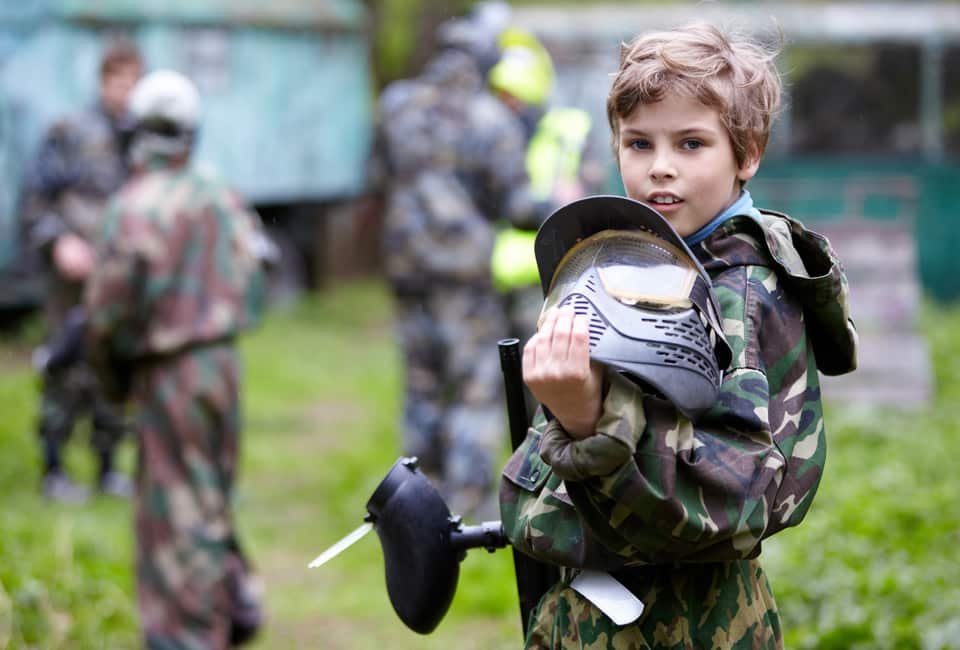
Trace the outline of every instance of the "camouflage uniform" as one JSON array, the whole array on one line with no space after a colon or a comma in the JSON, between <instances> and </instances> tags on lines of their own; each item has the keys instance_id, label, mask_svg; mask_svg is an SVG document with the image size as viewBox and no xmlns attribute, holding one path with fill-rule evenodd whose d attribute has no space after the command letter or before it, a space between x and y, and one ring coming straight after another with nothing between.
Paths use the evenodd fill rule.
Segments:
<instances>
[{"instance_id":1,"label":"camouflage uniform","mask_svg":"<svg viewBox=\"0 0 960 650\"><path fill-rule=\"evenodd\" d=\"M263 280L256 248L260 225L256 215L209 173L181 167L163 167L134 177L111 203L98 252L99 266L90 281L86 301L91 316L89 337L97 369L113 394L122 394L126 377L132 380L132 396L138 405L139 452L135 493L136 559L139 609L147 647L156 648L222 648L228 645L233 620L258 617L258 605L249 592L247 565L238 543L230 507L237 465L240 427L240 364L234 341L236 334L256 323L262 308Z\"/></svg>"},{"instance_id":2,"label":"camouflage uniform","mask_svg":"<svg viewBox=\"0 0 960 650\"><path fill-rule=\"evenodd\" d=\"M524 166L524 137L520 123L487 89L473 59L462 51L447 49L430 62L420 78L392 83L381 96L381 135L390 182L383 246L386 270L396 297L398 338L404 354L406 391L403 424L405 453L418 456L425 471L444 480L457 509L456 495L470 488L488 491L494 475L493 460L505 437L496 342L505 329L503 311L492 285L490 267L494 219L505 213L521 225L533 213Z\"/></svg>"},{"instance_id":3,"label":"camouflage uniform","mask_svg":"<svg viewBox=\"0 0 960 650\"><path fill-rule=\"evenodd\" d=\"M61 120L50 129L26 178L23 203L24 234L30 248L38 252L47 271L48 280L45 307L48 340L53 341L61 335L68 311L80 303L83 289L82 283L67 280L55 272L50 256L53 243L60 235L73 233L92 245L102 223L105 206L109 196L121 186L128 174L118 123L100 105ZM46 442L59 448L70 436L76 419L86 410L92 413L92 447L101 454L110 454L124 435L125 428L121 410L103 398L88 364L80 360L63 368L44 374L38 432Z\"/></svg>"},{"instance_id":4,"label":"camouflage uniform","mask_svg":"<svg viewBox=\"0 0 960 650\"><path fill-rule=\"evenodd\" d=\"M816 492L825 461L825 437L818 372L840 374L856 367L856 335L848 316L846 279L826 240L781 215L763 213L760 217L734 216L693 249L712 279L721 306L725 334L734 352L715 406L693 423L663 400L642 392L622 377L610 374L597 435L613 437L637 448L632 460L605 476L590 471L604 459L589 457L589 446L576 446L556 422L539 417L525 442L508 463L501 486L501 512L510 541L523 553L562 566L562 579L544 595L528 629L527 648L781 648L779 614L765 574L758 561L762 539L802 520ZM610 571L646 605L637 622L619 627L568 585L581 567Z\"/></svg>"}]
</instances>

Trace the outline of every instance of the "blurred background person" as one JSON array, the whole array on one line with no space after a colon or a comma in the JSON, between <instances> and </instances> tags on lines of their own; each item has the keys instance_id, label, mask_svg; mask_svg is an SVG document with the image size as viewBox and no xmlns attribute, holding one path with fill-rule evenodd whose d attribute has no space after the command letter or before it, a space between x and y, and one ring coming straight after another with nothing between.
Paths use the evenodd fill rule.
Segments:
<instances>
[{"instance_id":1,"label":"blurred background person","mask_svg":"<svg viewBox=\"0 0 960 650\"><path fill-rule=\"evenodd\" d=\"M25 178L21 216L24 235L29 246L38 253L47 273L47 287L44 304L48 343L62 336L70 310L79 305L85 283L95 264L93 241L101 224L106 200L129 176L125 157L126 101L143 70L141 55L133 44L119 39L105 48L100 65L100 85L97 103L55 123L49 130ZM131 483L114 465L115 452L126 430L123 413L104 399L87 362L80 356L59 367L48 367L43 346L35 357L42 384L38 425L43 461L42 494L59 502L81 502L89 496L86 488L74 482L64 469L63 449L79 417L88 412L91 417L91 445L99 460L97 487L101 493L117 496L129 496Z\"/></svg>"},{"instance_id":2,"label":"blurred background person","mask_svg":"<svg viewBox=\"0 0 960 650\"><path fill-rule=\"evenodd\" d=\"M530 181L531 198L537 203L539 213L546 215L563 205L593 192L603 184L604 168L590 145L592 121L588 111L576 107L552 105L551 98L555 80L554 66L550 53L532 33L515 25L503 31L499 39L502 54L488 74L489 85L496 95L521 120L527 142L524 161ZM534 249L535 229L517 227L503 218L498 225L491 261L494 286L502 297L508 325L503 336L517 337L523 345L535 332L543 301ZM537 404L525 386L528 421L533 417Z\"/></svg>"},{"instance_id":3,"label":"blurred background person","mask_svg":"<svg viewBox=\"0 0 960 650\"><path fill-rule=\"evenodd\" d=\"M527 141L524 163L530 180L531 198L539 204L539 213L548 214L560 206L593 192L603 184L604 169L589 145L592 122L589 112L577 107L551 105L550 101L555 79L554 66L549 52L532 33L515 26L504 30L499 39L502 55L490 71L488 77L490 87L521 121ZM516 228L507 220L503 220L497 233L492 260L493 283L504 297L511 335L526 341L536 330L536 324L543 302L533 246L536 230Z\"/></svg>"},{"instance_id":4,"label":"blurred background person","mask_svg":"<svg viewBox=\"0 0 960 650\"><path fill-rule=\"evenodd\" d=\"M259 217L211 171L189 164L200 112L199 92L190 80L178 73L163 69L145 77L133 90L128 108L136 123L130 151L134 175L111 202L98 248L98 264L91 277L85 301L89 316L89 340L96 369L111 397L122 401L129 392L137 407L138 459L135 490L136 577L141 628L147 648L224 648L252 638L262 621L259 591L238 540L231 509L239 453L241 368L235 337L260 319L265 281L260 267L267 249Z\"/></svg>"},{"instance_id":5,"label":"blurred background person","mask_svg":"<svg viewBox=\"0 0 960 650\"><path fill-rule=\"evenodd\" d=\"M520 120L490 93L485 77L500 55L498 38L510 19L507 5L484 2L467 16L446 21L437 31L438 50L419 77L390 83L380 97L380 154L385 163L389 186L382 244L384 267L395 298L396 330L404 362L403 453L419 457L423 470L436 481L451 510L462 515L496 515L492 491L495 463L506 438L496 341L507 331L500 301L492 283L490 261L496 219L506 218L520 226L536 228L537 215L523 162L526 140Z\"/></svg>"}]
</instances>

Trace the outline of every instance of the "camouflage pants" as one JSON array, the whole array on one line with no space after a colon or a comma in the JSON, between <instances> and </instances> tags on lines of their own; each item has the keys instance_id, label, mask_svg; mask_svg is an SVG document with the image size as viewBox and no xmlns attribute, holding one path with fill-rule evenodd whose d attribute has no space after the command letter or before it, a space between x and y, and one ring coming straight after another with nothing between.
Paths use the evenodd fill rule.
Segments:
<instances>
[{"instance_id":1,"label":"camouflage pants","mask_svg":"<svg viewBox=\"0 0 960 650\"><path fill-rule=\"evenodd\" d=\"M240 610L258 605L245 600L248 568L236 538L231 511L231 500L238 458L240 366L233 344L225 343L199 348L135 370L134 394L138 404L139 450L135 496L136 568L139 613L146 646L153 649L202 650L225 648L229 646L230 624Z\"/></svg>"},{"instance_id":2,"label":"camouflage pants","mask_svg":"<svg viewBox=\"0 0 960 650\"><path fill-rule=\"evenodd\" d=\"M637 622L622 627L615 624L596 607L568 586L568 581L560 581L546 593L531 617L525 648L541 650L641 650L646 649L669 650L772 650L782 648L779 614L765 574L756 559L718 563L679 565L624 570L625 574L635 576L634 581L617 576L646 606Z\"/></svg>"},{"instance_id":3,"label":"camouflage pants","mask_svg":"<svg viewBox=\"0 0 960 650\"><path fill-rule=\"evenodd\" d=\"M110 402L101 395L94 373L88 364L81 362L43 376L38 432L41 437L59 447L66 443L72 433L76 421L82 416L89 414L92 420L91 445L98 453L110 452L120 443L126 431L126 424L121 407Z\"/></svg>"},{"instance_id":4,"label":"camouflage pants","mask_svg":"<svg viewBox=\"0 0 960 650\"><path fill-rule=\"evenodd\" d=\"M504 335L505 323L499 298L492 290L440 289L416 299L404 297L397 300L397 331L405 362L405 394L403 424L405 454L419 456L424 472L440 477L451 491L470 486L488 490L492 484L497 455L506 442L501 373L496 342Z\"/></svg>"}]
</instances>

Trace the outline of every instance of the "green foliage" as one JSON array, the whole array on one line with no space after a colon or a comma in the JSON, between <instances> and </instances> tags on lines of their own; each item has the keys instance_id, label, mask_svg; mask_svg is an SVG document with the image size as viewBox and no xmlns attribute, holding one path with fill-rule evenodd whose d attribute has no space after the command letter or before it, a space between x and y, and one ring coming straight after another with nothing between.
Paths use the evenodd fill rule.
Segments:
<instances>
[{"instance_id":1,"label":"green foliage","mask_svg":"<svg viewBox=\"0 0 960 650\"><path fill-rule=\"evenodd\" d=\"M403 76L407 71L407 65L415 49L417 32L416 24L423 0L384 0L376 4L374 11L377 18L374 43L376 62L377 78L383 80L393 79Z\"/></svg>"},{"instance_id":2,"label":"green foliage","mask_svg":"<svg viewBox=\"0 0 960 650\"><path fill-rule=\"evenodd\" d=\"M928 309L923 325L934 358L936 395L929 409L919 412L861 412L833 404L826 415L829 445L827 467L817 498L803 525L765 543L763 554L782 613L788 648L960 648L960 617L955 606L960 600L960 571L954 553L960 538L960 479L953 465L960 448L960 309Z\"/></svg>"},{"instance_id":3,"label":"green foliage","mask_svg":"<svg viewBox=\"0 0 960 650\"><path fill-rule=\"evenodd\" d=\"M255 648L321 647L339 649L519 648L519 620L510 553L471 551L463 565L453 608L434 634L424 637L407 630L396 617L386 596L380 547L373 533L319 570L305 567L318 553L361 523L365 502L398 455L400 363L392 341L389 299L380 285L371 282L348 285L269 315L263 327L244 339L246 427L236 512L241 532L266 583L269 624ZM937 395L930 409L919 413L864 413L833 405L828 414L829 449L827 471L818 496L804 524L766 541L763 556L780 605L789 648L960 648L960 568L953 554L960 538L960 481L951 465L960 452L960 310L930 309L923 324L935 353ZM38 460L33 431L36 384L28 365L30 344L17 340L0 342L0 494L0 647L23 648L138 648L132 572L132 526L129 504L99 499L82 508L53 507L38 497ZM81 431L66 460L75 475L89 483L94 470ZM122 458L127 469L132 468L132 444Z\"/></svg>"},{"instance_id":4,"label":"green foliage","mask_svg":"<svg viewBox=\"0 0 960 650\"><path fill-rule=\"evenodd\" d=\"M130 517L128 505L100 499L82 510L50 505L39 497L39 462L33 430L36 386L27 364L27 350L20 345L7 343L0 350L4 371L0 376L0 408L4 414L0 427L0 493L4 494L0 517L0 648L9 640L13 648L39 647L123 648L136 646L136 624L132 599ZM75 444L66 458L78 478L92 482L93 469L89 452ZM130 466L129 450L125 450L124 464Z\"/></svg>"}]
</instances>

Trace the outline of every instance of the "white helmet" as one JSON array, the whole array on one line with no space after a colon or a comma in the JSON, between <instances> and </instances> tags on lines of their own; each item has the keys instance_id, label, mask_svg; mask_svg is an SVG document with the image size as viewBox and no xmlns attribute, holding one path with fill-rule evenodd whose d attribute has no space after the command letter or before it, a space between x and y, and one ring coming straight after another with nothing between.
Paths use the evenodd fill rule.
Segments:
<instances>
[{"instance_id":1,"label":"white helmet","mask_svg":"<svg viewBox=\"0 0 960 650\"><path fill-rule=\"evenodd\" d=\"M200 97L196 87L186 76L171 70L159 70L144 76L135 86L128 101L128 111L135 127L129 155L134 165L142 164L154 156L177 156L188 155L192 148L200 114Z\"/></svg>"},{"instance_id":2,"label":"white helmet","mask_svg":"<svg viewBox=\"0 0 960 650\"><path fill-rule=\"evenodd\" d=\"M181 132L194 130L199 120L200 108L200 99L198 89L186 76L171 70L158 70L144 76L132 90L128 105L131 116L139 125L144 125L165 123L167 128L172 127Z\"/></svg>"}]
</instances>

